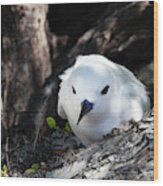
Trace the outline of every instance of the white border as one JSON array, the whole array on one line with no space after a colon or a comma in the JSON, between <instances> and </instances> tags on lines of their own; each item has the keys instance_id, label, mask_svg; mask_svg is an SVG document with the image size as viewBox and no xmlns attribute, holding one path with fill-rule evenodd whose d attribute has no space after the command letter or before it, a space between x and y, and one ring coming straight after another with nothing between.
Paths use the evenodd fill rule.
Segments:
<instances>
[{"instance_id":1,"label":"white border","mask_svg":"<svg viewBox=\"0 0 163 186\"><path fill-rule=\"evenodd\" d=\"M39 186L43 186L46 184L49 186L53 185L53 186L57 185L64 186L62 185L69 186L93 186L98 184L100 186L108 186L123 185L121 186L134 185L157 185L162 186L163 184L163 160L162 162L163 156L163 113L162 115L163 109L163 97L163 45L163 0L157 0L157 1L159 5L159 75L158 73L159 79L159 109L158 107L159 115L159 164L158 162L159 168L159 180L154 182L126 181L116 181L106 180L108 181L100 180L70 180L48 179L44 179L18 178L20 179L14 178L0 178L0 185L7 186L16 186L23 185L28 186L32 184L38 184ZM47 1L43 0L39 0L39 3L57 3L78 2L110 2L119 1L117 2L130 1L128 0L113 0L109 1L105 0L100 1L96 0L84 0L80 1L68 0L49 0ZM38 1L36 0L30 0L26 1L18 0L0 0L0 4L11 4L32 3L38 3Z\"/></svg>"}]
</instances>

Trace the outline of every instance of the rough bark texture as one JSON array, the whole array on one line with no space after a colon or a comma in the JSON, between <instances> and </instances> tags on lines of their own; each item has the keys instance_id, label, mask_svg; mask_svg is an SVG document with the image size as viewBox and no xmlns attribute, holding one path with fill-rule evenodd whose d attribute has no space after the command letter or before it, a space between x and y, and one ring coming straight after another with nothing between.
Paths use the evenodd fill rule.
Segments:
<instances>
[{"instance_id":1,"label":"rough bark texture","mask_svg":"<svg viewBox=\"0 0 163 186\"><path fill-rule=\"evenodd\" d=\"M2 137L2 164L7 164L9 169L8 176L39 177L80 178L107 179L120 179L153 180L153 114L139 123L129 123L125 125L123 129L114 130L112 134L102 142L85 149L81 145L78 139L71 133L67 133L62 130L58 130L50 131L46 129L46 117L50 115L54 117L57 121L58 125L64 127L65 122L58 117L56 110L59 86L60 81L58 77L65 69L73 65L77 55L82 54L98 53L104 55L115 62L124 65L135 73L145 84L150 94L151 102L151 106L153 106L153 21L153 2L147 2L127 3L111 3L100 5L100 12L98 21L91 26L86 25L86 30L83 29L83 33L78 32L73 39L71 34L58 36L54 33L51 33L53 22L48 23L46 18L48 11L48 6L44 5L34 5L2 6L2 89L3 115L2 119L3 125L7 131L7 135ZM41 166L37 173L30 173L26 171L34 162L39 162ZM92 16L98 10L98 4L92 9ZM72 5L79 10L81 5ZM35 151L33 151L33 141L35 139ZM36 137L31 138L36 130ZM48 20L52 19L49 12ZM70 30L74 30L73 26L74 21ZM39 135L41 140L37 140Z\"/></svg>"},{"instance_id":2,"label":"rough bark texture","mask_svg":"<svg viewBox=\"0 0 163 186\"><path fill-rule=\"evenodd\" d=\"M110 59L116 62L126 66L130 69L134 70L140 66L149 62L153 57L153 19L146 20L148 14L152 15L152 11L151 6L149 2L142 2L140 3L132 3L125 5L113 12L109 10L111 10L112 6L108 6L106 10L101 19L95 27L89 30L80 38L75 46L71 51L68 56L71 58L80 54L98 53L102 54L106 56ZM140 56L140 51L143 56ZM139 45L139 48L136 46Z\"/></svg>"},{"instance_id":3,"label":"rough bark texture","mask_svg":"<svg viewBox=\"0 0 163 186\"><path fill-rule=\"evenodd\" d=\"M119 179L128 180L153 180L154 156L154 140L153 129L154 131L153 111L149 116L138 123L131 122L127 123L120 129L113 129L111 134L105 137L103 141L86 148L82 147L79 141L72 133L68 133L62 130L56 130L44 136L38 143L34 152L33 149L33 143L26 138L15 131L15 138L10 139L10 144L14 144L8 153L10 158L11 168L10 166L9 176L22 177L38 177L65 178L80 179L78 178L87 179L108 179L121 180ZM40 168L36 171L31 171L31 165L34 163L40 163ZM2 160L4 159L4 155L2 152Z\"/></svg>"},{"instance_id":4,"label":"rough bark texture","mask_svg":"<svg viewBox=\"0 0 163 186\"><path fill-rule=\"evenodd\" d=\"M22 112L25 112L31 95L42 86L46 79L51 73L51 67L49 50L45 28L46 16L48 9L48 5L22 5L16 6L2 6L2 78L3 86L2 91L3 99L3 122L5 125L5 127L10 126L18 122L19 124L19 117Z\"/></svg>"},{"instance_id":5,"label":"rough bark texture","mask_svg":"<svg viewBox=\"0 0 163 186\"><path fill-rule=\"evenodd\" d=\"M92 146L86 149L83 149L79 152L72 154L72 152L66 153L63 158L63 165L61 164L56 168L52 171L47 172L46 177L63 178L71 178L102 179L107 179L120 180L118 179L127 180L153 180L153 158L154 154L153 150L153 113L149 117L143 120L139 123L127 123L122 129L118 130L114 129L112 135L106 137L102 143L92 145Z\"/></svg>"}]
</instances>

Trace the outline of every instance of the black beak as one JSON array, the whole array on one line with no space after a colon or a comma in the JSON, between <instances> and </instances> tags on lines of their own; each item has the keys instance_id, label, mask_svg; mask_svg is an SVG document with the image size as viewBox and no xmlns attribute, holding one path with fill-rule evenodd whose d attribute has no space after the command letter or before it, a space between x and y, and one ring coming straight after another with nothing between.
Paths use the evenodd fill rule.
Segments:
<instances>
[{"instance_id":1,"label":"black beak","mask_svg":"<svg viewBox=\"0 0 163 186\"><path fill-rule=\"evenodd\" d=\"M83 117L85 115L93 109L93 106L94 104L90 102L86 99L81 103L81 112L78 119L77 126Z\"/></svg>"}]
</instances>

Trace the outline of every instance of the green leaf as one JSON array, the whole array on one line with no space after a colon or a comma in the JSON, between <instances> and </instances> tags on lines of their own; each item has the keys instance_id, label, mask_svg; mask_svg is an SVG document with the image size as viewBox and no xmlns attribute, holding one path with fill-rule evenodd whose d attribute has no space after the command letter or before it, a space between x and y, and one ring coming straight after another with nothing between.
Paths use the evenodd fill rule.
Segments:
<instances>
[{"instance_id":1,"label":"green leaf","mask_svg":"<svg viewBox=\"0 0 163 186\"><path fill-rule=\"evenodd\" d=\"M40 167L41 166L37 163L35 163L30 167L36 171L38 171L38 170Z\"/></svg>"},{"instance_id":2,"label":"green leaf","mask_svg":"<svg viewBox=\"0 0 163 186\"><path fill-rule=\"evenodd\" d=\"M36 173L36 170L35 170L31 168L30 168L26 170L25 169L25 174L32 174Z\"/></svg>"},{"instance_id":3,"label":"green leaf","mask_svg":"<svg viewBox=\"0 0 163 186\"><path fill-rule=\"evenodd\" d=\"M32 174L33 174L37 172L39 169L40 168L40 164L39 163L36 163L32 164L31 168L25 170L25 174L29 174L27 175Z\"/></svg>"},{"instance_id":4,"label":"green leaf","mask_svg":"<svg viewBox=\"0 0 163 186\"><path fill-rule=\"evenodd\" d=\"M8 177L8 168L6 164L4 164L2 170L0 172L0 176L3 177Z\"/></svg>"},{"instance_id":5,"label":"green leaf","mask_svg":"<svg viewBox=\"0 0 163 186\"><path fill-rule=\"evenodd\" d=\"M65 124L65 128L64 128L66 132L71 133L72 131L72 130L69 123L67 121Z\"/></svg>"},{"instance_id":6,"label":"green leaf","mask_svg":"<svg viewBox=\"0 0 163 186\"><path fill-rule=\"evenodd\" d=\"M56 129L57 128L57 124L54 118L52 117L47 117L46 121L47 119L47 123L50 129Z\"/></svg>"},{"instance_id":7,"label":"green leaf","mask_svg":"<svg viewBox=\"0 0 163 186\"><path fill-rule=\"evenodd\" d=\"M6 173L8 172L8 168L6 164L4 164L3 167L3 172Z\"/></svg>"}]
</instances>

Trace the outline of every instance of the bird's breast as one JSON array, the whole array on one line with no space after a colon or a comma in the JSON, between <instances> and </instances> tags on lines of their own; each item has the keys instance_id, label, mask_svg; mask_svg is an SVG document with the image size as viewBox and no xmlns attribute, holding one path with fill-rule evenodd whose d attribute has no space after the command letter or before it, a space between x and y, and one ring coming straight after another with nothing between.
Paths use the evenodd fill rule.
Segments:
<instances>
[{"instance_id":1,"label":"bird's breast","mask_svg":"<svg viewBox=\"0 0 163 186\"><path fill-rule=\"evenodd\" d=\"M111 132L112 128L118 125L119 121L115 120L116 119L102 120L100 121L90 120L86 118L85 118L79 123L81 124L77 125L74 123L72 123L70 124L76 136L78 136L80 140L85 142L86 141L91 144L92 143L97 142L103 139L103 137L107 134Z\"/></svg>"}]
</instances>

